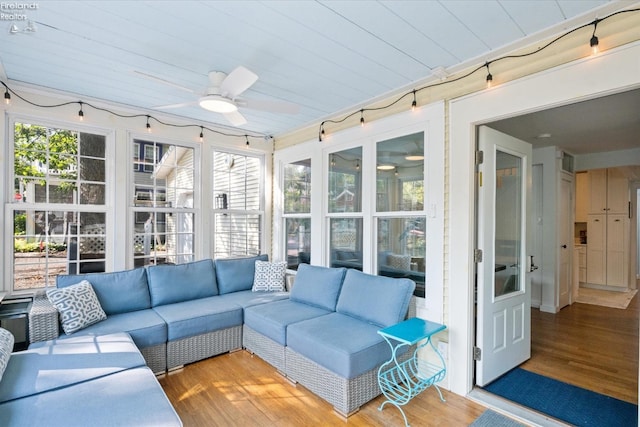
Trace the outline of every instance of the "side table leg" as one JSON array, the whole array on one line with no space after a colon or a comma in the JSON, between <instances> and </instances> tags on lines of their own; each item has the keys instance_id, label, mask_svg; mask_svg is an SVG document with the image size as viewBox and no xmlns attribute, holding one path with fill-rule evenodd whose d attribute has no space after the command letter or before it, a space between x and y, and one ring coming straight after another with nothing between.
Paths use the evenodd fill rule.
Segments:
<instances>
[{"instance_id":1,"label":"side table leg","mask_svg":"<svg viewBox=\"0 0 640 427\"><path fill-rule=\"evenodd\" d=\"M389 400L386 400L386 401L382 403L380 407L377 410L382 411L384 406L388 403L391 404L397 408L398 408L403 417L405 425L405 427L410 427L406 416L401 406L394 402Z\"/></svg>"}]
</instances>

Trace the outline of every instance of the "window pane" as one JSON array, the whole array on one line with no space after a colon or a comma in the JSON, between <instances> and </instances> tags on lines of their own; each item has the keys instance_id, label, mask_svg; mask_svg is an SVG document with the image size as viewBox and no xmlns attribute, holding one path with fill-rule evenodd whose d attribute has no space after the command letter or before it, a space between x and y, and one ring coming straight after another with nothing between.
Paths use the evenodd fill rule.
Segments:
<instances>
[{"instance_id":1,"label":"window pane","mask_svg":"<svg viewBox=\"0 0 640 427\"><path fill-rule=\"evenodd\" d=\"M106 136L22 123L14 123L14 201L11 205L14 229L13 290L31 289L54 285L56 275L65 273L72 274L105 271L106 247L105 212L83 212L84 205L102 206L106 211ZM69 204L67 211L53 211L49 209L49 204ZM22 208L24 202L37 205L28 210Z\"/></svg>"},{"instance_id":2,"label":"window pane","mask_svg":"<svg viewBox=\"0 0 640 427\"><path fill-rule=\"evenodd\" d=\"M295 270L300 263L310 264L311 222L311 218L285 218L287 262L288 268Z\"/></svg>"},{"instance_id":3,"label":"window pane","mask_svg":"<svg viewBox=\"0 0 640 427\"><path fill-rule=\"evenodd\" d=\"M214 202L214 209L256 210L260 210L262 197L260 190L261 186L261 163L259 158L255 157L250 157L221 152L214 152L213 156L214 170L214 194L213 198Z\"/></svg>"},{"instance_id":4,"label":"window pane","mask_svg":"<svg viewBox=\"0 0 640 427\"><path fill-rule=\"evenodd\" d=\"M379 218L377 224L378 243L377 250L377 266L379 275L391 277L406 277L416 282L416 295L424 297L425 271L425 252L426 248L425 231L426 217L398 217L396 218Z\"/></svg>"},{"instance_id":5,"label":"window pane","mask_svg":"<svg viewBox=\"0 0 640 427\"><path fill-rule=\"evenodd\" d=\"M361 182L362 148L360 147L350 149L330 154L329 171L329 183L328 204L330 213L343 212L361 212Z\"/></svg>"},{"instance_id":6,"label":"window pane","mask_svg":"<svg viewBox=\"0 0 640 427\"><path fill-rule=\"evenodd\" d=\"M424 209L424 136L422 132L414 134L379 142L376 146L377 169L376 192L376 208L377 212L401 211L415 211Z\"/></svg>"},{"instance_id":7,"label":"window pane","mask_svg":"<svg viewBox=\"0 0 640 427\"><path fill-rule=\"evenodd\" d=\"M521 280L518 274L522 254L521 235L523 216L522 209L522 190L523 186L522 161L520 157L497 150L496 156L495 224L499 224L495 231L495 257L496 267L494 287L494 297L521 291Z\"/></svg>"},{"instance_id":8,"label":"window pane","mask_svg":"<svg viewBox=\"0 0 640 427\"><path fill-rule=\"evenodd\" d=\"M20 195L20 201L26 201L30 203L105 204L106 163L105 158L105 136L96 135L60 129L48 128L28 124L16 123L14 129L14 161L15 193ZM78 157L79 147L83 147L92 158ZM87 181L100 184L100 191L83 184ZM76 197L79 188L81 198Z\"/></svg>"},{"instance_id":9,"label":"window pane","mask_svg":"<svg viewBox=\"0 0 640 427\"><path fill-rule=\"evenodd\" d=\"M261 217L257 215L227 214L215 214L215 257L225 258L249 255L256 255L261 253L260 243L261 227L260 229Z\"/></svg>"},{"instance_id":10,"label":"window pane","mask_svg":"<svg viewBox=\"0 0 640 427\"><path fill-rule=\"evenodd\" d=\"M330 262L332 267L344 267L357 269L362 271L362 261L363 257L362 250L362 218L330 218Z\"/></svg>"},{"instance_id":11,"label":"window pane","mask_svg":"<svg viewBox=\"0 0 640 427\"><path fill-rule=\"evenodd\" d=\"M308 159L288 164L284 168L284 181L283 185L284 199L284 213L310 213L311 183L311 160Z\"/></svg>"}]
</instances>

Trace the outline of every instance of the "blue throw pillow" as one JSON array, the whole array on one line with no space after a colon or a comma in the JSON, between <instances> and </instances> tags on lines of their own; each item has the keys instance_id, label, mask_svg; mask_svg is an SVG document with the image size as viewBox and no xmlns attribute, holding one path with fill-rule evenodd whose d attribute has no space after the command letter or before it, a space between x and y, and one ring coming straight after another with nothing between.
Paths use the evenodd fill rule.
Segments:
<instances>
[{"instance_id":1,"label":"blue throw pillow","mask_svg":"<svg viewBox=\"0 0 640 427\"><path fill-rule=\"evenodd\" d=\"M80 283L68 287L50 289L46 291L47 296L50 301L57 309L60 315L60 319L64 332L68 335L107 318L93 289L92 284L83 279Z\"/></svg>"},{"instance_id":2,"label":"blue throw pillow","mask_svg":"<svg viewBox=\"0 0 640 427\"><path fill-rule=\"evenodd\" d=\"M347 268L333 268L317 266L313 266L306 264L299 264L293 287L290 294L290 300L300 302L335 312L336 305L345 274Z\"/></svg>"}]
</instances>

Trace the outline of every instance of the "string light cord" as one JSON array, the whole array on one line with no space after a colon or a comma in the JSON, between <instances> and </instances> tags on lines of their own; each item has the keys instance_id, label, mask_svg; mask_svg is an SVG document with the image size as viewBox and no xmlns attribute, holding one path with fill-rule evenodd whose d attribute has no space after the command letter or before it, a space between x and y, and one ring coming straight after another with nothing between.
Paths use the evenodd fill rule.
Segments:
<instances>
[{"instance_id":1,"label":"string light cord","mask_svg":"<svg viewBox=\"0 0 640 427\"><path fill-rule=\"evenodd\" d=\"M389 108L393 106L409 96L413 96L415 101L415 94L424 90L457 82L473 75L479 71L486 68L488 70L490 65L502 61L509 59L518 59L534 55L539 53L573 33L593 25L594 28L592 37L597 39L595 35L598 24L612 17L622 14L640 11L640 8L616 11L602 18L598 18L588 23L581 25L562 34L535 50L520 54L515 54L507 55L490 60L466 73L455 78L434 83L427 84L423 86L415 88L405 93L395 100L383 106L367 108L362 108L347 115L340 119L329 119L322 121L320 125L319 139L320 143L325 133L324 127L326 123L339 124L359 114L363 115L365 112L381 110ZM490 72L487 77L491 75Z\"/></svg>"},{"instance_id":2,"label":"string light cord","mask_svg":"<svg viewBox=\"0 0 640 427\"><path fill-rule=\"evenodd\" d=\"M15 91L3 81L0 81L0 84L4 87L6 92L26 103L32 106L40 108L58 108L71 105L78 105L83 113L80 117L83 117L85 107L89 107L95 110L105 112L120 118L130 119L137 118L143 118L147 119L147 123L152 120L157 123L164 126L178 128L196 128L200 130L201 136L205 130L211 133L227 137L242 138L243 140L247 138L253 138L257 140L264 140L272 137L267 135L259 134L249 134L245 133L239 134L228 133L205 126L197 124L180 124L170 123L148 114L138 113L140 114L124 114L113 111L109 109L97 106L85 101L71 101L55 104L40 104L32 101L24 97Z\"/></svg>"}]
</instances>

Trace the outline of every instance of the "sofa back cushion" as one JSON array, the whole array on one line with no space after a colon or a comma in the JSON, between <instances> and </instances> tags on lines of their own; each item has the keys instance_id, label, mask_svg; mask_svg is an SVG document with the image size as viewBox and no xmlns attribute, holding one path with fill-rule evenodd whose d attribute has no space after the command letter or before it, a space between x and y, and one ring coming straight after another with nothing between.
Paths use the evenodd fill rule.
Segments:
<instances>
[{"instance_id":1,"label":"sofa back cushion","mask_svg":"<svg viewBox=\"0 0 640 427\"><path fill-rule=\"evenodd\" d=\"M148 280L152 306L156 306L175 303L218 295L218 290L213 260L209 259L204 260L175 265L159 265L147 267Z\"/></svg>"},{"instance_id":2,"label":"sofa back cushion","mask_svg":"<svg viewBox=\"0 0 640 427\"><path fill-rule=\"evenodd\" d=\"M376 276L349 269L346 274L336 308L336 312L358 318L381 327L387 327L404 320L408 310L410 301L415 288L415 283L409 279L397 279L381 276Z\"/></svg>"},{"instance_id":3,"label":"sofa back cushion","mask_svg":"<svg viewBox=\"0 0 640 427\"><path fill-rule=\"evenodd\" d=\"M268 261L268 255L263 254L257 256L240 258L218 259L215 260L215 269L219 293L224 294L252 289L255 272L255 260Z\"/></svg>"},{"instance_id":4,"label":"sofa back cushion","mask_svg":"<svg viewBox=\"0 0 640 427\"><path fill-rule=\"evenodd\" d=\"M151 308L151 300L148 286L146 269L142 268L138 268L130 270L118 272L100 273L93 273L74 275L58 275L56 279L56 287L61 288L77 284L86 279L91 284L103 310L107 316L115 314Z\"/></svg>"},{"instance_id":5,"label":"sofa back cushion","mask_svg":"<svg viewBox=\"0 0 640 427\"><path fill-rule=\"evenodd\" d=\"M347 268L332 268L317 266L313 266L306 264L299 264L293 287L290 294L290 300L300 302L335 312L338 297Z\"/></svg>"}]
</instances>

